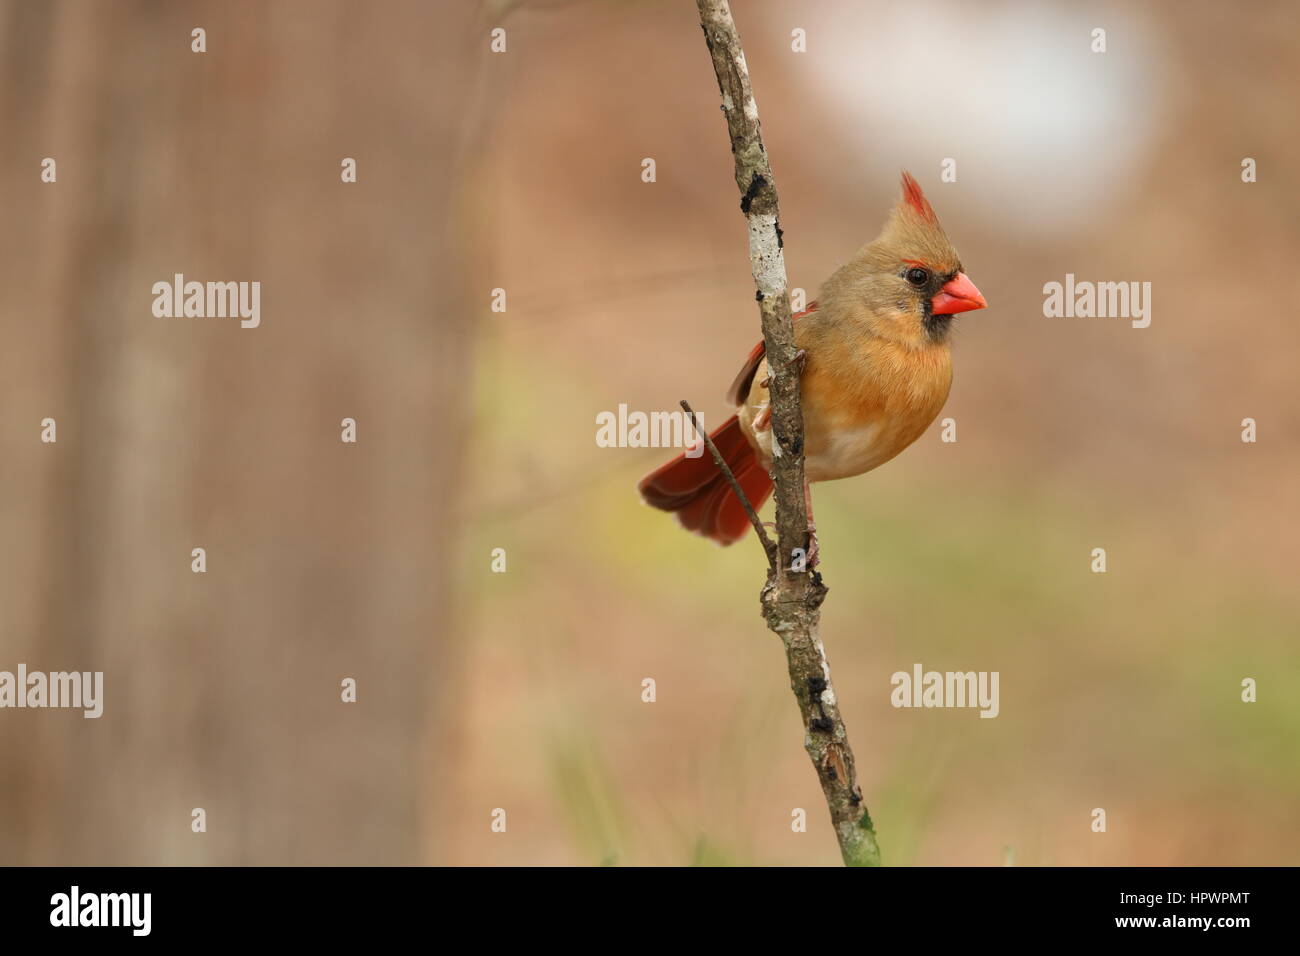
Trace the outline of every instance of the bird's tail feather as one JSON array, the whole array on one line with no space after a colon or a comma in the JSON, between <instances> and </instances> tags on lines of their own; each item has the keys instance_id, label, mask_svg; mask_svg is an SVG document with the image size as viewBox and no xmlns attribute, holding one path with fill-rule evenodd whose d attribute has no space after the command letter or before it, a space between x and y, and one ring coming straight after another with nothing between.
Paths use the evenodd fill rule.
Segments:
<instances>
[{"instance_id":1,"label":"bird's tail feather","mask_svg":"<svg viewBox=\"0 0 1300 956\"><path fill-rule=\"evenodd\" d=\"M659 509L675 513L684 527L724 545L731 544L743 537L750 524L747 513L710 454L690 459L683 453L641 480L637 488L646 502ZM733 416L709 435L754 509L758 510L773 490L772 482L742 431L737 417Z\"/></svg>"}]
</instances>

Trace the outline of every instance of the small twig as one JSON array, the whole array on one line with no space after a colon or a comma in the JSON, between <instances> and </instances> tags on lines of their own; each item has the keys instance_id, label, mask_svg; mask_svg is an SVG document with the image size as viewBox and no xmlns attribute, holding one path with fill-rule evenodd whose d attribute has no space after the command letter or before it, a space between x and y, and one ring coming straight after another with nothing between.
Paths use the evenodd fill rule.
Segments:
<instances>
[{"instance_id":1,"label":"small twig","mask_svg":"<svg viewBox=\"0 0 1300 956\"><path fill-rule=\"evenodd\" d=\"M805 571L799 562L786 566L784 556L809 547L804 478L804 430L800 391L800 371L788 292L776 188L763 140L743 51L727 0L697 0L701 23L713 63L732 147L736 182L742 196L740 206L748 221L751 268L757 292L767 359L773 438L773 473L778 545L760 601L767 625L784 643L790 681L805 726L805 748L816 770L831 817L843 861L848 865L879 865L880 858L874 827L857 783L854 757L830 677L830 670L818 632L821 603L827 592L818 573ZM752 521L758 520L746 503Z\"/></svg>"},{"instance_id":2,"label":"small twig","mask_svg":"<svg viewBox=\"0 0 1300 956\"><path fill-rule=\"evenodd\" d=\"M724 458L700 423L687 400L681 400L680 404L687 413L697 432L706 445L714 460L744 508L758 536L767 555L770 571L775 575L778 558L777 544L768 537L764 526Z\"/></svg>"}]
</instances>

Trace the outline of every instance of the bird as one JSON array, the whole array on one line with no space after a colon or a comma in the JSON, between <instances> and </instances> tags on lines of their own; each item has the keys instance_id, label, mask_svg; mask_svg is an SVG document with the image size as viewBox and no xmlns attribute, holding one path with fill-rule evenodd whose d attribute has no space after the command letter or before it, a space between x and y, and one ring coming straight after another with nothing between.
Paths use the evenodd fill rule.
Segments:
<instances>
[{"instance_id":1,"label":"bird","mask_svg":"<svg viewBox=\"0 0 1300 956\"><path fill-rule=\"evenodd\" d=\"M805 483L835 480L861 475L885 464L918 439L937 417L948 397L952 381L951 338L955 316L987 307L987 302L970 278L915 177L903 170L900 196L878 235L828 278L813 301L793 319L804 429ZM637 484L645 503L675 514L683 527L725 546L740 540L751 526L750 518L714 459L693 448L650 473ZM737 412L709 434L755 512L772 492L773 434L764 341L753 348L726 395ZM808 567L817 563L810 490L805 486L810 532Z\"/></svg>"}]
</instances>

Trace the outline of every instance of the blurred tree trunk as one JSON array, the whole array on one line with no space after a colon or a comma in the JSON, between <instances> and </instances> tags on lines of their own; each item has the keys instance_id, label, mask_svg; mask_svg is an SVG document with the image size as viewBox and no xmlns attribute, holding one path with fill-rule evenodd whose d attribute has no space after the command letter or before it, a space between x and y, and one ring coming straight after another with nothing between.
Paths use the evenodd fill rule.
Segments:
<instances>
[{"instance_id":1,"label":"blurred tree trunk","mask_svg":"<svg viewBox=\"0 0 1300 956\"><path fill-rule=\"evenodd\" d=\"M424 827L441 794L433 775L456 664L448 583L458 463L466 429L471 330L455 236L467 97L474 70L470 4L141 3L6 3L0 10L0 98L6 142L0 155L3 499L0 503L0 670L103 670L105 710L99 721L58 710L0 711L0 863L395 864L429 861L437 851ZM236 319L155 319L151 285L176 273L201 281L261 281L261 328L241 329ZM40 420L58 419L58 444L40 443ZM359 183L340 183L342 158L357 159ZM342 418L357 419L358 444L340 442ZM56 158L58 183L40 183L40 161ZM192 28L207 29L207 53L190 52ZM358 703L340 702L343 678L357 679ZM207 573L190 571L194 547L207 549ZM191 810L206 810L207 833L191 833Z\"/></svg>"}]
</instances>

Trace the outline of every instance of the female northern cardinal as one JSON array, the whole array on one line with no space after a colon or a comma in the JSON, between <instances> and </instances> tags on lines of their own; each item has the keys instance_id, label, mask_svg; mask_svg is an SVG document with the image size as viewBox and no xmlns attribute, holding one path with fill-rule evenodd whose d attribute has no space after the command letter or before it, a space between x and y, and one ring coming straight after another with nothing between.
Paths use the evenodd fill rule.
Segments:
<instances>
[{"instance_id":1,"label":"female northern cardinal","mask_svg":"<svg viewBox=\"0 0 1300 956\"><path fill-rule=\"evenodd\" d=\"M902 173L902 196L879 235L829 278L807 310L795 316L795 337L800 359L806 481L836 480L864 473L890 460L924 433L944 405L951 385L950 327L955 314L986 307L986 300L962 270L961 262L914 177ZM646 503L676 513L682 525L725 546L741 538L750 525L746 512L710 455L688 459L684 454L646 476L637 486ZM730 388L727 401L739 406L737 413L709 434L756 511L771 493L772 437L764 343L759 341Z\"/></svg>"}]
</instances>

